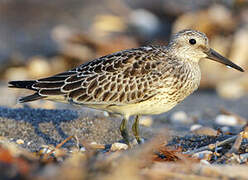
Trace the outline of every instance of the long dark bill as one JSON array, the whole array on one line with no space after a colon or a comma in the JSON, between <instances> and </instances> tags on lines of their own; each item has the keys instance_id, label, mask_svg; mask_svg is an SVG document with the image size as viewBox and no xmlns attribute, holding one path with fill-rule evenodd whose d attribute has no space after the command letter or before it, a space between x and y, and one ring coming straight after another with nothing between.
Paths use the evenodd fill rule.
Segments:
<instances>
[{"instance_id":1,"label":"long dark bill","mask_svg":"<svg viewBox=\"0 0 248 180\"><path fill-rule=\"evenodd\" d=\"M229 60L218 53L212 49L211 49L205 54L207 54L209 59L216 61L231 67L242 72L244 72L244 70L240 67Z\"/></svg>"}]
</instances>

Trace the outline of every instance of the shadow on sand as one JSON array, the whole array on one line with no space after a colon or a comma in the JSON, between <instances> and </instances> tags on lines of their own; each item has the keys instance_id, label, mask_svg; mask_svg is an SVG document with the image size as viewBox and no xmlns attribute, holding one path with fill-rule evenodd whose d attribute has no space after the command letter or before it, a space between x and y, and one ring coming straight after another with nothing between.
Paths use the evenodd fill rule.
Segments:
<instances>
[{"instance_id":1,"label":"shadow on sand","mask_svg":"<svg viewBox=\"0 0 248 180\"><path fill-rule=\"evenodd\" d=\"M52 144L56 145L61 142L59 142L52 138L48 135L42 132L39 127L39 124L44 123L52 123L54 126L59 135L64 139L68 137L68 135L64 133L64 132L60 126L61 122L69 122L77 119L79 116L77 111L61 109L56 110L38 109L26 108L28 107L22 108L13 108L1 107L0 105L0 117L2 118L11 119L20 122L20 121L30 123L34 128L35 133L39 136L42 137L47 144Z\"/></svg>"}]
</instances>

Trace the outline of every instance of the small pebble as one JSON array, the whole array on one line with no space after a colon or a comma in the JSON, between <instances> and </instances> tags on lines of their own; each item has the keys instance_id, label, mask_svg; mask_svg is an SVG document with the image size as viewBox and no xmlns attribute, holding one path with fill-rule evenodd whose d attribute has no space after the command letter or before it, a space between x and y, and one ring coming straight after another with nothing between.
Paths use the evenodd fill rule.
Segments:
<instances>
[{"instance_id":1,"label":"small pebble","mask_svg":"<svg viewBox=\"0 0 248 180\"><path fill-rule=\"evenodd\" d=\"M248 157L248 153L243 153L245 154L240 154L240 155L239 158L240 156L240 161L243 163L247 162Z\"/></svg>"},{"instance_id":2,"label":"small pebble","mask_svg":"<svg viewBox=\"0 0 248 180\"><path fill-rule=\"evenodd\" d=\"M51 152L52 151L52 147L51 147L44 145L43 145L38 152L39 155L47 154Z\"/></svg>"},{"instance_id":3,"label":"small pebble","mask_svg":"<svg viewBox=\"0 0 248 180\"><path fill-rule=\"evenodd\" d=\"M195 124L191 126L190 129L191 132L198 129L202 127L203 126L199 124Z\"/></svg>"},{"instance_id":4,"label":"small pebble","mask_svg":"<svg viewBox=\"0 0 248 180\"><path fill-rule=\"evenodd\" d=\"M215 120L216 123L220 125L233 126L234 126L238 125L238 121L235 117L226 115L218 115Z\"/></svg>"},{"instance_id":5,"label":"small pebble","mask_svg":"<svg viewBox=\"0 0 248 180\"><path fill-rule=\"evenodd\" d=\"M173 113L170 119L172 123L176 123L187 124L193 123L193 120L190 118L188 116L184 111L178 111L174 113Z\"/></svg>"},{"instance_id":6,"label":"small pebble","mask_svg":"<svg viewBox=\"0 0 248 180\"><path fill-rule=\"evenodd\" d=\"M103 114L105 117L109 117L111 115L106 111L104 111Z\"/></svg>"},{"instance_id":7,"label":"small pebble","mask_svg":"<svg viewBox=\"0 0 248 180\"><path fill-rule=\"evenodd\" d=\"M149 127L152 125L153 121L152 117L150 116L142 116L140 119L139 124L144 126Z\"/></svg>"},{"instance_id":8,"label":"small pebble","mask_svg":"<svg viewBox=\"0 0 248 180\"><path fill-rule=\"evenodd\" d=\"M208 150L204 151L203 151L193 154L193 157L196 157L203 160L210 160L213 154L213 152L211 151L206 151Z\"/></svg>"},{"instance_id":9,"label":"small pebble","mask_svg":"<svg viewBox=\"0 0 248 180\"><path fill-rule=\"evenodd\" d=\"M127 150L128 149L128 145L123 143L116 143L112 144L112 145L110 150L113 151L123 150Z\"/></svg>"},{"instance_id":10,"label":"small pebble","mask_svg":"<svg viewBox=\"0 0 248 180\"><path fill-rule=\"evenodd\" d=\"M136 139L137 138L134 138L131 144L132 145L137 145L138 143ZM145 139L144 138L140 138L141 141L140 144L144 144L145 143Z\"/></svg>"},{"instance_id":11,"label":"small pebble","mask_svg":"<svg viewBox=\"0 0 248 180\"><path fill-rule=\"evenodd\" d=\"M215 136L217 135L217 131L209 127L201 127L192 131L194 134L200 135Z\"/></svg>"},{"instance_id":12,"label":"small pebble","mask_svg":"<svg viewBox=\"0 0 248 180\"><path fill-rule=\"evenodd\" d=\"M21 139L19 139L15 141L17 142L15 143L20 144L24 144L24 141Z\"/></svg>"},{"instance_id":13,"label":"small pebble","mask_svg":"<svg viewBox=\"0 0 248 180\"><path fill-rule=\"evenodd\" d=\"M206 165L210 165L210 163L206 160L202 159L201 161L200 159L200 164Z\"/></svg>"},{"instance_id":14,"label":"small pebble","mask_svg":"<svg viewBox=\"0 0 248 180\"><path fill-rule=\"evenodd\" d=\"M80 150L81 152L85 152L86 150L86 148L85 147L81 147Z\"/></svg>"},{"instance_id":15,"label":"small pebble","mask_svg":"<svg viewBox=\"0 0 248 180\"><path fill-rule=\"evenodd\" d=\"M104 149L105 147L105 146L101 144L97 144L96 142L91 142L90 145L91 148L96 149Z\"/></svg>"}]
</instances>

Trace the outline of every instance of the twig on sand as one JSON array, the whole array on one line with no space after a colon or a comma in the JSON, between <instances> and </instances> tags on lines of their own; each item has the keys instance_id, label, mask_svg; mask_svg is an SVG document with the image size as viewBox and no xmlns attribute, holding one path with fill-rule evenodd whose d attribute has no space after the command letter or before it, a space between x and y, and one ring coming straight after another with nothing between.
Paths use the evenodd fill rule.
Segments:
<instances>
[{"instance_id":1,"label":"twig on sand","mask_svg":"<svg viewBox=\"0 0 248 180\"><path fill-rule=\"evenodd\" d=\"M210 144L197 149L190 151L184 153L187 154L191 155L195 153L207 150L214 150L216 147L226 145L224 144L228 144L234 142L238 136L236 135L235 135L231 137L222 141L218 142L217 142L214 144Z\"/></svg>"},{"instance_id":2,"label":"twig on sand","mask_svg":"<svg viewBox=\"0 0 248 180\"><path fill-rule=\"evenodd\" d=\"M232 147L228 152L229 153L235 153L239 150L241 143L243 139L244 138L248 138L248 124L246 124L243 131L242 131L237 135L235 135L222 141L218 142L217 142L214 144L210 144L194 150L186 152L184 153L187 154L192 155L192 154L206 150L213 150L218 147L221 146L234 142L233 146Z\"/></svg>"},{"instance_id":3,"label":"twig on sand","mask_svg":"<svg viewBox=\"0 0 248 180\"><path fill-rule=\"evenodd\" d=\"M239 149L243 139L248 137L248 124L246 124L243 131L241 131L238 135L236 140L235 141L235 142L232 147L232 148L227 152L231 154L233 153L237 153Z\"/></svg>"},{"instance_id":4,"label":"twig on sand","mask_svg":"<svg viewBox=\"0 0 248 180\"><path fill-rule=\"evenodd\" d=\"M77 146L78 148L79 146L79 144L77 136L70 136L68 137L60 143L57 145L55 149L61 148L64 144L73 138L76 140Z\"/></svg>"},{"instance_id":5,"label":"twig on sand","mask_svg":"<svg viewBox=\"0 0 248 180\"><path fill-rule=\"evenodd\" d=\"M76 144L79 150L79 141L77 137L78 136L70 136L65 139L60 143L52 150L48 153L44 155L44 158L42 159L49 159L47 158L51 156L50 155L54 153L55 150L60 148L67 142L73 138L76 140Z\"/></svg>"}]
</instances>

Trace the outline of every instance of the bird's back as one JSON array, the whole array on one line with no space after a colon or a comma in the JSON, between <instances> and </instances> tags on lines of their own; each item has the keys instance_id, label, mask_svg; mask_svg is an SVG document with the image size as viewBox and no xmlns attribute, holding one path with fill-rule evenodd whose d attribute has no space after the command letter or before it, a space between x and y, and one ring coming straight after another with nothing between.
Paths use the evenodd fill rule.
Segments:
<instances>
[{"instance_id":1,"label":"bird's back","mask_svg":"<svg viewBox=\"0 0 248 180\"><path fill-rule=\"evenodd\" d=\"M115 104L119 105L140 102L153 96L153 91L152 81L157 80L157 74L156 70L158 61L156 52L161 53L156 48L148 46L148 47L126 50L96 59L69 71L58 74L50 77L32 81L9 81L10 87L25 88L36 91L35 95L34 95L20 99L21 102L31 101L40 98L62 100L64 100L79 104Z\"/></svg>"}]
</instances>

